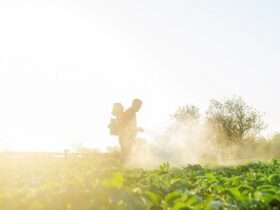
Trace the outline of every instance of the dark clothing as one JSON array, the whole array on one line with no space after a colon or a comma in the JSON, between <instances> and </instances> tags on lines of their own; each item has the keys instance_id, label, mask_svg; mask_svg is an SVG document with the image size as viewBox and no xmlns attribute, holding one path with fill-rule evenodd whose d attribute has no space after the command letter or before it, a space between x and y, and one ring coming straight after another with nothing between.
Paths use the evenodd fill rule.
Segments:
<instances>
[{"instance_id":1,"label":"dark clothing","mask_svg":"<svg viewBox=\"0 0 280 210\"><path fill-rule=\"evenodd\" d=\"M136 139L137 131L136 112L131 108L129 109L123 113L122 120L123 125L119 136L119 139L122 150L123 155L126 157L130 152L133 146L135 139Z\"/></svg>"},{"instance_id":2,"label":"dark clothing","mask_svg":"<svg viewBox=\"0 0 280 210\"><path fill-rule=\"evenodd\" d=\"M136 114L139 110L141 106L141 101L135 99L131 107L125 111L123 111L123 108L121 104L117 103L114 104L112 113L114 117L112 118L110 123L108 127L109 127L111 135L113 135L118 136L122 154L123 160L125 160L129 155L134 145L134 144L137 134L138 129L137 126Z\"/></svg>"},{"instance_id":3,"label":"dark clothing","mask_svg":"<svg viewBox=\"0 0 280 210\"><path fill-rule=\"evenodd\" d=\"M128 110L124 112L122 119L123 123L124 122L126 130L131 133L135 133L137 132L137 128L136 113L132 108L129 108Z\"/></svg>"}]
</instances>

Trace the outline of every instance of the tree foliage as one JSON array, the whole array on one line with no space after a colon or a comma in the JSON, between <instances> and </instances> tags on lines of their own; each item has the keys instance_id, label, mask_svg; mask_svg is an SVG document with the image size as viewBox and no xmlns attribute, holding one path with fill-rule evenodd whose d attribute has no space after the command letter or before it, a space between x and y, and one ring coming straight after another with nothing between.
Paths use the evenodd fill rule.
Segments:
<instances>
[{"instance_id":1,"label":"tree foliage","mask_svg":"<svg viewBox=\"0 0 280 210\"><path fill-rule=\"evenodd\" d=\"M249 135L255 135L259 133L264 127L264 123L262 119L262 115L256 110L245 103L242 98L238 97L233 97L224 101L212 100L210 101L210 105L208 109L207 115L207 119L210 124L219 132L223 133L227 139L232 140L238 140L236 141L242 140Z\"/></svg>"},{"instance_id":2,"label":"tree foliage","mask_svg":"<svg viewBox=\"0 0 280 210\"><path fill-rule=\"evenodd\" d=\"M172 116L177 122L184 122L192 120L198 120L200 117L199 110L196 106L190 105L180 106Z\"/></svg>"}]
</instances>

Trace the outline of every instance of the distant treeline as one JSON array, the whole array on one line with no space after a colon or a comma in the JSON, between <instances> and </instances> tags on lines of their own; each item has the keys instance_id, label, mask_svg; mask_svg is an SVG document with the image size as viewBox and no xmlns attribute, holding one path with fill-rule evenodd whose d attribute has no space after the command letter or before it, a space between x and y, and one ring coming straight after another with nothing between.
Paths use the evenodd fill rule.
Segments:
<instances>
[{"instance_id":1,"label":"distant treeline","mask_svg":"<svg viewBox=\"0 0 280 210\"><path fill-rule=\"evenodd\" d=\"M226 158L227 156L234 159L272 159L280 158L280 133L276 133L271 138L266 138L260 135L263 130L267 127L263 120L263 114L258 111L254 108L245 103L241 97L234 97L229 98L222 101L211 99L208 109L204 115L201 114L196 106L190 105L186 105L178 108L176 112L171 116L179 126L190 124L199 124L202 129L201 132L204 132L203 138L207 138L208 142L220 148L219 152L224 153L223 157Z\"/></svg>"}]
</instances>

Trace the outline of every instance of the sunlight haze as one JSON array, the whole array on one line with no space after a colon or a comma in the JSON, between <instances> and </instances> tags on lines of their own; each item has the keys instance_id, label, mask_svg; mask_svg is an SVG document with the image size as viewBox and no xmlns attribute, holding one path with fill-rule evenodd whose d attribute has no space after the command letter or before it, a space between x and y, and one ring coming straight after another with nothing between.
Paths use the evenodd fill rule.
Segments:
<instances>
[{"instance_id":1,"label":"sunlight haze","mask_svg":"<svg viewBox=\"0 0 280 210\"><path fill-rule=\"evenodd\" d=\"M216 0L208 1L193 0L185 1L160 1L156 0L144 1L103 1L75 0L69 1L1 0L0 8L0 149L9 150L40 151L57 151L81 145L102 149L111 146L117 145L117 139L110 136L107 127L110 120L111 109L113 102L122 102L127 108L134 98L142 98L144 108L138 113L139 125L147 131L146 135L150 138L168 123L170 116L178 106L189 104L197 105L204 113L211 98L221 99L235 95L242 96L247 103L263 113L268 128L263 135L270 135L280 130L280 100L278 100L278 86L280 61L279 20L280 2L274 0L264 1L220 1Z\"/></svg>"}]
</instances>

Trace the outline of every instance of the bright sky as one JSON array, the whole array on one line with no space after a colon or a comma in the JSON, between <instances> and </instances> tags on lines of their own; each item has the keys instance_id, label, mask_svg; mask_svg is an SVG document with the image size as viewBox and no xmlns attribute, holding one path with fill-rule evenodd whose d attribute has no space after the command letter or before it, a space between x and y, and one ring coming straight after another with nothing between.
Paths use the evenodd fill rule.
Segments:
<instances>
[{"instance_id":1,"label":"bright sky","mask_svg":"<svg viewBox=\"0 0 280 210\"><path fill-rule=\"evenodd\" d=\"M73 145L82 144L93 147L104 148L109 145L115 145L117 140L109 136L107 128L110 116L112 102L123 102L127 107L135 96L145 101L139 117L139 124L148 130L162 127L168 120L169 116L179 105L194 104L205 110L211 98L221 99L226 96L237 95L241 96L251 105L265 113L265 119L269 126L269 134L280 129L280 108L279 91L277 86L280 76L280 32L279 28L280 16L280 2L276 0L233 0L229 1L213 0L209 1L191 0L165 1L161 0L129 1L101 0L97 1L89 0L0 0L0 147L17 150L59 150Z\"/></svg>"}]
</instances>

